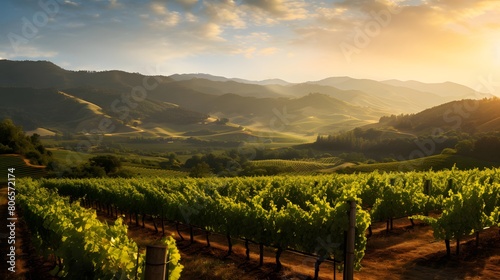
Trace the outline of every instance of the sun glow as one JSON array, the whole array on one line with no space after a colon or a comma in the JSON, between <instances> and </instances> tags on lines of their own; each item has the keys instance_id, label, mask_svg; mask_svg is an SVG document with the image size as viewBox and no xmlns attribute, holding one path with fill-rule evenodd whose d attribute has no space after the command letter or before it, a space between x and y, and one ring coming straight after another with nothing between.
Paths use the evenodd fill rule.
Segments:
<instances>
[{"instance_id":1,"label":"sun glow","mask_svg":"<svg viewBox=\"0 0 500 280\"><path fill-rule=\"evenodd\" d=\"M404 0L348 1L210 1L190 0L161 2L148 0L133 4L129 1L90 1L84 6L72 1L58 1L60 11L68 12L68 17L57 16L43 26L39 24L40 7L28 1L8 1L10 8L0 10L0 32L6 36L0 37L0 58L17 60L32 59L50 60L69 69L119 69L132 72L143 66L161 65L163 75L202 72L258 80L277 78L292 81L317 80L332 76L350 76L377 79L410 79L433 82L451 81L460 82L468 79L472 72L489 73L500 64L500 41L496 42L500 29L500 1L483 0L471 1ZM131 16L131 9L137 16ZM12 23L1 21L11 19Z\"/></svg>"}]
</instances>

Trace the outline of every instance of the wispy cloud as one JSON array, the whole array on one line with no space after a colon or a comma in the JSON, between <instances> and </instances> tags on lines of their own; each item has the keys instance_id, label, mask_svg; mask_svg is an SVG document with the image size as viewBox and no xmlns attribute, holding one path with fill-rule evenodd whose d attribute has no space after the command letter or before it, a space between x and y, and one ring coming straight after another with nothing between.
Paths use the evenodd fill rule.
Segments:
<instances>
[{"instance_id":1,"label":"wispy cloud","mask_svg":"<svg viewBox=\"0 0 500 280\"><path fill-rule=\"evenodd\" d=\"M109 5L108 7L112 9L120 8L123 7L122 3L119 2L119 0L109 0Z\"/></svg>"},{"instance_id":2,"label":"wispy cloud","mask_svg":"<svg viewBox=\"0 0 500 280\"><path fill-rule=\"evenodd\" d=\"M227 26L238 29L246 27L246 23L243 18L245 13L241 10L240 10L234 1L204 1L204 13L208 16L208 20L221 25Z\"/></svg>"},{"instance_id":3,"label":"wispy cloud","mask_svg":"<svg viewBox=\"0 0 500 280\"><path fill-rule=\"evenodd\" d=\"M78 3L73 1L67 0L66 0L62 2L64 3L62 4L75 7L79 7L81 5Z\"/></svg>"},{"instance_id":4,"label":"wispy cloud","mask_svg":"<svg viewBox=\"0 0 500 280\"><path fill-rule=\"evenodd\" d=\"M500 38L500 1L486 0L317 0L310 1L292 0L170 0L166 1L152 0L137 1L129 0L59 0L56 15L51 15L45 26L37 26L35 17L47 12L35 1L5 0L2 4L5 8L0 11L0 57L11 59L36 58L65 62L69 65L103 65L102 68L132 67L137 64L152 64L160 61L184 67L188 65L218 69L224 60L226 69L231 69L230 65L246 65L237 68L241 76L262 74L259 69L297 76L315 74L318 78L334 75L372 76L382 73L388 78L422 77L460 80L472 71L492 71L499 66ZM351 61L346 60L339 45L344 42L354 45L354 40L363 33L377 36L367 36L367 42ZM37 29L36 35L23 43L16 54L10 46L9 32L23 37L23 31L33 27ZM304 73L305 69L315 69L314 73Z\"/></svg>"},{"instance_id":5,"label":"wispy cloud","mask_svg":"<svg viewBox=\"0 0 500 280\"><path fill-rule=\"evenodd\" d=\"M243 0L242 2L246 5L255 8L259 12L263 12L267 16L271 16L277 20L291 20L302 19L306 18L309 13L306 2L304 1L297 1L275 0Z\"/></svg>"},{"instance_id":6,"label":"wispy cloud","mask_svg":"<svg viewBox=\"0 0 500 280\"><path fill-rule=\"evenodd\" d=\"M221 36L222 32L222 27L215 23L207 23L205 24L200 26L196 33L202 37L203 38L205 38L209 40L220 41L224 41L223 37Z\"/></svg>"},{"instance_id":7,"label":"wispy cloud","mask_svg":"<svg viewBox=\"0 0 500 280\"><path fill-rule=\"evenodd\" d=\"M52 58L58 55L58 53L54 51L49 51L40 49L36 47L25 45L21 46L19 46L16 50L18 51L14 53L0 53L1 56L6 58L7 59L14 59L18 58L29 59L36 59L40 58L44 59L48 58Z\"/></svg>"},{"instance_id":8,"label":"wispy cloud","mask_svg":"<svg viewBox=\"0 0 500 280\"><path fill-rule=\"evenodd\" d=\"M265 48L264 48L260 50L259 51L259 55L263 55L266 56L275 54L278 50L278 48L274 47L267 47Z\"/></svg>"},{"instance_id":9,"label":"wispy cloud","mask_svg":"<svg viewBox=\"0 0 500 280\"><path fill-rule=\"evenodd\" d=\"M176 2L180 4L183 8L187 10L191 10L198 2L198 0L176 0Z\"/></svg>"},{"instance_id":10,"label":"wispy cloud","mask_svg":"<svg viewBox=\"0 0 500 280\"><path fill-rule=\"evenodd\" d=\"M168 27L176 26L180 21L181 19L180 13L175 11L171 11L167 8L166 4L156 3L156 2L151 4L150 8L151 10L155 16L154 23L155 24L161 27L165 26Z\"/></svg>"}]
</instances>

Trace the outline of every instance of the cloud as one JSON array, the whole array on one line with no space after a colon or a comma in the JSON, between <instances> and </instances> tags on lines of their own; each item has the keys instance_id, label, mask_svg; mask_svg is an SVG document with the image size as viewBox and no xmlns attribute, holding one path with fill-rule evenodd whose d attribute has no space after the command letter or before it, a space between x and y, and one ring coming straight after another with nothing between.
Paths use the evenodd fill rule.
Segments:
<instances>
[{"instance_id":1,"label":"cloud","mask_svg":"<svg viewBox=\"0 0 500 280\"><path fill-rule=\"evenodd\" d=\"M117 1L119 0L109 0L109 5L108 7L112 9L121 8L122 6L122 4Z\"/></svg>"},{"instance_id":2,"label":"cloud","mask_svg":"<svg viewBox=\"0 0 500 280\"><path fill-rule=\"evenodd\" d=\"M30 59L35 58L33 59L40 58L52 58L57 56L59 52L51 51L47 51L41 50L38 48L34 46L28 45L23 45L16 48L14 53L10 53L6 54L4 53L0 53L8 59L21 59L28 58Z\"/></svg>"},{"instance_id":3,"label":"cloud","mask_svg":"<svg viewBox=\"0 0 500 280\"><path fill-rule=\"evenodd\" d=\"M275 54L278 50L278 48L274 47L269 47L265 48L264 48L260 50L259 50L258 54L261 55L262 55L266 56Z\"/></svg>"},{"instance_id":4,"label":"cloud","mask_svg":"<svg viewBox=\"0 0 500 280\"><path fill-rule=\"evenodd\" d=\"M392 78L407 74L406 79L418 77L430 77L434 79L447 76L446 80L454 80L449 77L465 77L473 75L472 69L494 69L493 60L498 65L498 48L494 43L500 33L500 1L478 1L476 6L473 1L420 1L399 1L349 0L330 5L315 5L307 21L296 22L292 26L294 34L288 37L290 43L279 48L286 53L293 53L297 64L308 63L315 66L318 72L336 72L341 75L374 76L374 71ZM352 47L346 51L342 47L346 44Z\"/></svg>"},{"instance_id":5,"label":"cloud","mask_svg":"<svg viewBox=\"0 0 500 280\"><path fill-rule=\"evenodd\" d=\"M115 66L154 63L156 59L160 61L171 61L173 65L191 63L219 69L213 62L259 65L300 65L295 71L283 66L282 73L297 71L296 76L306 68L317 69L316 73L331 73L335 71L340 74L378 72L393 78L392 73L416 73L417 70L427 75L434 69L438 73L464 71L492 66L493 60L499 66L500 1L486 0L317 0L311 1L289 0L101 0L86 1L76 0L58 0L61 8L46 26L38 28L37 37L24 44L17 57L39 57L74 63L78 61L96 65L108 63ZM19 0L6 0L6 9L0 12L0 30L6 35L10 32L22 35L23 17L31 21L40 8L37 1ZM339 45L345 42L358 49L351 62L347 62ZM7 36L1 36L0 43L8 47L0 54L1 58L13 58ZM360 47L353 41L361 32L367 35L367 43ZM280 71L277 66L265 68ZM293 60L286 57L293 56Z\"/></svg>"},{"instance_id":6,"label":"cloud","mask_svg":"<svg viewBox=\"0 0 500 280\"><path fill-rule=\"evenodd\" d=\"M307 29L313 26L320 27L324 29L341 30L347 28L352 28L353 24L358 23L361 19L350 13L348 9L344 7L317 7L312 17L312 18L316 20L316 24L307 26L300 27Z\"/></svg>"},{"instance_id":7,"label":"cloud","mask_svg":"<svg viewBox=\"0 0 500 280\"><path fill-rule=\"evenodd\" d=\"M264 32L251 32L251 33L243 35L235 35L234 38L238 43L246 45L257 42L263 42L268 41L271 37L270 33Z\"/></svg>"},{"instance_id":8,"label":"cloud","mask_svg":"<svg viewBox=\"0 0 500 280\"><path fill-rule=\"evenodd\" d=\"M169 11L167 7L165 5L155 2L150 5L150 10L157 16L154 20L154 25L159 26L164 27L162 26L171 27L176 26L180 21L181 17L179 12L173 11Z\"/></svg>"},{"instance_id":9,"label":"cloud","mask_svg":"<svg viewBox=\"0 0 500 280\"><path fill-rule=\"evenodd\" d=\"M257 56L266 56L274 54L279 50L278 48L270 45L273 44L273 36L267 32L253 32L243 35L236 35L231 38L232 48L230 51L231 54L236 55L242 55L247 58L251 58Z\"/></svg>"},{"instance_id":10,"label":"cloud","mask_svg":"<svg viewBox=\"0 0 500 280\"><path fill-rule=\"evenodd\" d=\"M249 46L251 47L246 47L235 49L231 51L231 54L236 55L242 55L247 58L251 58L259 56L269 56L274 54L278 52L279 49L275 47L270 47L260 48L260 49L254 46Z\"/></svg>"},{"instance_id":11,"label":"cloud","mask_svg":"<svg viewBox=\"0 0 500 280\"><path fill-rule=\"evenodd\" d=\"M293 42L299 44L322 45L330 48L343 42L352 42L356 36L363 36L367 38L366 51L371 49L378 42L385 47L376 50L393 57L394 52L408 54L419 49L420 53L447 52L454 49L462 51L471 46L484 30L484 25L489 25L492 21L497 22L497 18L487 14L493 13L492 7L500 7L500 3L495 1L441 0L430 0L417 3L412 0L412 5L404 4L408 2L361 0L346 0L330 7L323 6L316 8L315 18L316 22L294 28L298 36ZM480 18L482 18L483 23L478 23Z\"/></svg>"},{"instance_id":12,"label":"cloud","mask_svg":"<svg viewBox=\"0 0 500 280\"><path fill-rule=\"evenodd\" d=\"M168 14L168 10L167 10L166 6L159 3L152 3L150 6L151 10L156 14L159 15L166 15Z\"/></svg>"},{"instance_id":13,"label":"cloud","mask_svg":"<svg viewBox=\"0 0 500 280\"><path fill-rule=\"evenodd\" d=\"M230 52L234 55L242 55L247 58L252 58L255 53L257 49L255 48L257 47L245 47L247 48L242 48L236 49Z\"/></svg>"},{"instance_id":14,"label":"cloud","mask_svg":"<svg viewBox=\"0 0 500 280\"><path fill-rule=\"evenodd\" d=\"M445 9L448 11L455 11L474 10L483 11L492 7L498 6L498 2L490 0L477 0L473 1L467 0L429 0L427 2L429 6L438 7Z\"/></svg>"},{"instance_id":15,"label":"cloud","mask_svg":"<svg viewBox=\"0 0 500 280\"><path fill-rule=\"evenodd\" d=\"M198 2L198 0L176 0L176 2L180 4L185 10L191 10Z\"/></svg>"},{"instance_id":16,"label":"cloud","mask_svg":"<svg viewBox=\"0 0 500 280\"><path fill-rule=\"evenodd\" d=\"M204 1L204 12L208 18L209 21L222 25L238 29L246 28L246 24L243 19L244 13L236 4L233 0L223 0L221 1Z\"/></svg>"},{"instance_id":17,"label":"cloud","mask_svg":"<svg viewBox=\"0 0 500 280\"><path fill-rule=\"evenodd\" d=\"M200 26L198 30L197 34L201 35L204 38L215 41L223 41L225 40L221 37L222 29L220 26L214 23L207 23L205 24Z\"/></svg>"},{"instance_id":18,"label":"cloud","mask_svg":"<svg viewBox=\"0 0 500 280\"><path fill-rule=\"evenodd\" d=\"M78 3L73 1L67 0L66 0L62 2L64 3L62 4L69 6L75 7L79 7L81 5Z\"/></svg>"},{"instance_id":19,"label":"cloud","mask_svg":"<svg viewBox=\"0 0 500 280\"><path fill-rule=\"evenodd\" d=\"M273 0L243 0L242 3L247 6L255 8L259 12L264 12L268 16L270 15L279 20L293 20L302 19L306 18L309 13L307 9L307 5L306 2L300 1Z\"/></svg>"},{"instance_id":20,"label":"cloud","mask_svg":"<svg viewBox=\"0 0 500 280\"><path fill-rule=\"evenodd\" d=\"M194 14L190 12L186 12L184 15L184 19L188 22L195 23L193 22L198 22L198 17L194 15Z\"/></svg>"}]
</instances>

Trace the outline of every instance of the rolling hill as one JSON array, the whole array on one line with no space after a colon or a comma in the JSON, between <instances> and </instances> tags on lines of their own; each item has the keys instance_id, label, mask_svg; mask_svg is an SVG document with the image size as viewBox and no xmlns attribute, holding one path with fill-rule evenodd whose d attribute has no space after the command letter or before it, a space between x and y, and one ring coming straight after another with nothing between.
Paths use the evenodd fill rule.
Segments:
<instances>
[{"instance_id":1,"label":"rolling hill","mask_svg":"<svg viewBox=\"0 0 500 280\"><path fill-rule=\"evenodd\" d=\"M340 77L336 78L329 78L309 83L325 86L333 87L344 90L351 90L363 92L371 98L370 102L381 109L392 109L396 113L415 113L427 108L451 101L457 97L455 94L455 87L443 85L439 91L437 87L433 88L437 90L427 91L433 86L425 87L426 84L420 88L411 86L405 86L405 84L389 83L385 83L367 79L355 79L347 77ZM367 96L359 95L359 97L350 101L356 104L361 100L367 100ZM473 97L473 90L470 89L470 94L464 94L463 90L460 98L469 98Z\"/></svg>"},{"instance_id":2,"label":"rolling hill","mask_svg":"<svg viewBox=\"0 0 500 280\"><path fill-rule=\"evenodd\" d=\"M500 98L491 98L487 99L475 100L468 99L450 102L424 110L415 114L407 114L384 116L376 123L358 127L352 130L341 133L319 136L316 143L301 145L302 148L315 148L332 152L332 154L345 153L356 158L350 161L364 162L364 156L368 158L386 162L398 161L394 163L381 164L380 169L384 167L401 165L400 160L423 158L443 153L447 155L457 153L457 156L466 156L472 162L472 158L483 161L498 162L500 159L495 151L500 147L500 102ZM378 169L377 165L370 164L352 169L357 171ZM452 161L444 161L449 167L458 162L458 157L451 157ZM438 167L437 162L429 161L434 164ZM357 153L363 157L356 157ZM459 168L466 168L463 164ZM466 158L461 162L467 162Z\"/></svg>"},{"instance_id":3,"label":"rolling hill","mask_svg":"<svg viewBox=\"0 0 500 280\"><path fill-rule=\"evenodd\" d=\"M1 87L0 90L3 102L0 106L1 113L1 117L8 117L14 120L18 124L22 125L27 130L33 130L40 127L44 127L54 131L82 130L86 127L97 127L96 122L99 122L100 118L110 119L110 117L104 114L99 106L86 102L54 89L14 88ZM125 129L125 126L113 121L119 130Z\"/></svg>"},{"instance_id":4,"label":"rolling hill","mask_svg":"<svg viewBox=\"0 0 500 280\"><path fill-rule=\"evenodd\" d=\"M415 114L400 116L382 117L379 123L364 127L364 129L372 128L381 129L385 129L390 128L402 132L414 135L428 135L437 129L442 132L465 132L470 134L485 133L500 131L500 99L496 98L478 100L466 99L458 101L454 101L430 108Z\"/></svg>"},{"instance_id":5,"label":"rolling hill","mask_svg":"<svg viewBox=\"0 0 500 280\"><path fill-rule=\"evenodd\" d=\"M146 121L156 121L162 123L176 123L197 122L205 119L206 115L196 112L189 111L170 104L146 101L137 104L136 108L126 107L122 104L116 111L109 105L120 98L120 93L99 89L79 88L62 91L50 88L46 89L11 87L0 87L0 94L4 102L0 105L0 118L10 118L18 124L23 126L25 130L34 130L38 128L43 128L60 133L67 132L90 132L98 130L101 122L110 123L105 126L113 129L104 132L123 133L140 131L132 126L133 120Z\"/></svg>"},{"instance_id":6,"label":"rolling hill","mask_svg":"<svg viewBox=\"0 0 500 280\"><path fill-rule=\"evenodd\" d=\"M347 77L329 78L320 81L294 84L278 79L255 81L202 74L178 74L170 76L148 76L120 71L68 71L48 61L18 61L0 60L0 93L2 100L0 118L9 117L29 130L42 128L53 131L73 133L95 131L101 121L113 124L113 133L146 133L153 136L159 131L174 131L176 136L187 132L206 131L212 117L229 119L230 125L248 127L247 133L254 133L274 131L310 136L316 133L328 133L352 129L359 126L376 123L380 117L391 114L412 113L441 104L452 98L450 91L460 89L460 95L469 96L472 90L462 86L445 84L439 85L392 81L383 82L355 79Z\"/></svg>"}]
</instances>

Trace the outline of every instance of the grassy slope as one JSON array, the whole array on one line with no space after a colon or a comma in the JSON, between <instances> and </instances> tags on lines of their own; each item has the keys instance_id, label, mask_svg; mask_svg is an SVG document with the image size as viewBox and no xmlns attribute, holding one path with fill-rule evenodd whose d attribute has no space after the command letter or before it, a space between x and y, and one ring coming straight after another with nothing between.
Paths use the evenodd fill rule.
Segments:
<instances>
[{"instance_id":1,"label":"grassy slope","mask_svg":"<svg viewBox=\"0 0 500 280\"><path fill-rule=\"evenodd\" d=\"M500 166L500 163L490 162L470 157L461 156L461 155L440 154L423 158L397 162L384 163L368 164L363 164L354 166L350 166L338 171L342 173L365 172L371 172L376 170L389 172L392 171L410 171L414 170L417 171L451 169L455 164L458 169L467 169L491 167L496 167Z\"/></svg>"},{"instance_id":2,"label":"grassy slope","mask_svg":"<svg viewBox=\"0 0 500 280\"><path fill-rule=\"evenodd\" d=\"M72 151L71 150L55 149L51 148L49 149L52 153L52 155L53 159L62 163L68 162L68 164L71 163L83 163L95 155L93 155L88 153L84 153Z\"/></svg>"},{"instance_id":3,"label":"grassy slope","mask_svg":"<svg viewBox=\"0 0 500 280\"><path fill-rule=\"evenodd\" d=\"M15 168L14 172L15 178L28 177L39 178L45 175L45 168L39 168L26 165L24 161L21 156L15 155L0 155L0 170L3 172L0 175L0 183L6 183L8 179L8 168Z\"/></svg>"}]
</instances>

